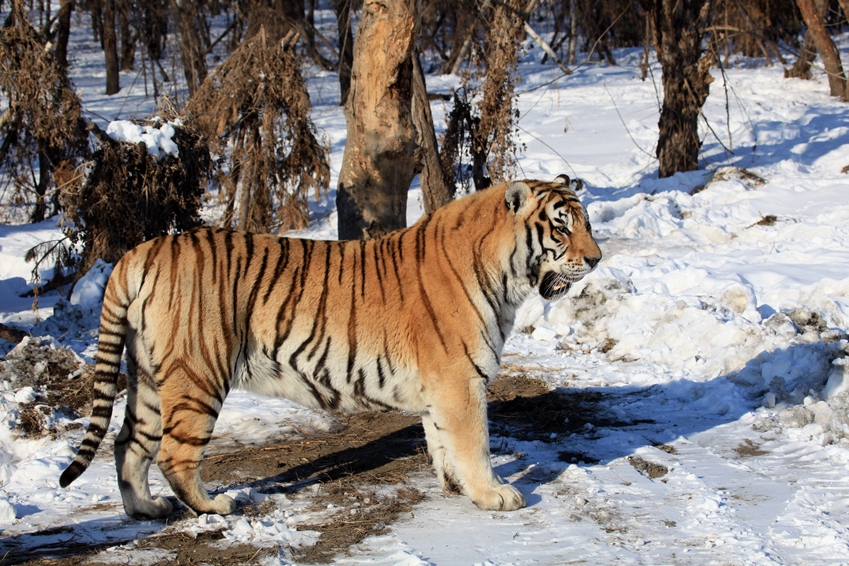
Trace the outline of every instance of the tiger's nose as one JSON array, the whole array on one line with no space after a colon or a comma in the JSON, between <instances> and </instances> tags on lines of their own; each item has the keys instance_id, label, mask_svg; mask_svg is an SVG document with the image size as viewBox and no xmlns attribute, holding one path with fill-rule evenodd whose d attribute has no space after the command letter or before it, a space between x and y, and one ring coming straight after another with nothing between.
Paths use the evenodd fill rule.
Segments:
<instances>
[{"instance_id":1,"label":"tiger's nose","mask_svg":"<svg viewBox=\"0 0 849 566\"><path fill-rule=\"evenodd\" d=\"M585 257L584 260L590 268L590 269L594 269L601 259L601 255L596 257Z\"/></svg>"}]
</instances>

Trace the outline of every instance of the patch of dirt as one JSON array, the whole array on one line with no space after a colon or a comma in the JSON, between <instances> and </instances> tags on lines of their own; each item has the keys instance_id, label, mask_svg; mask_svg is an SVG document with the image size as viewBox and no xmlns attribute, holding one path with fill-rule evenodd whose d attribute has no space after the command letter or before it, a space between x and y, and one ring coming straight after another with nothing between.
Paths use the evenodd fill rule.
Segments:
<instances>
[{"instance_id":1,"label":"patch of dirt","mask_svg":"<svg viewBox=\"0 0 849 566\"><path fill-rule=\"evenodd\" d=\"M768 453L760 448L761 447L749 439L744 439L742 443L733 449L740 458L763 456Z\"/></svg>"},{"instance_id":2,"label":"patch of dirt","mask_svg":"<svg viewBox=\"0 0 849 566\"><path fill-rule=\"evenodd\" d=\"M557 441L559 436L580 431L586 432L598 427L624 427L653 421L626 421L620 420L605 412L599 410L599 405L607 398L604 394L595 391L560 389L550 391L545 383L524 374L519 374L496 379L488 388L490 432L523 440ZM592 458L582 454L584 462L591 462Z\"/></svg>"},{"instance_id":3,"label":"patch of dirt","mask_svg":"<svg viewBox=\"0 0 849 566\"><path fill-rule=\"evenodd\" d=\"M668 444L658 444L653 446L662 451L672 455L677 455L678 453L677 449L673 446Z\"/></svg>"},{"instance_id":4,"label":"patch of dirt","mask_svg":"<svg viewBox=\"0 0 849 566\"><path fill-rule=\"evenodd\" d=\"M748 169L730 166L732 167L722 167L716 170L708 184L735 179L740 180L750 188L755 189L766 184L766 180Z\"/></svg>"},{"instance_id":5,"label":"patch of dirt","mask_svg":"<svg viewBox=\"0 0 849 566\"><path fill-rule=\"evenodd\" d=\"M357 491L352 494L339 488L334 492L345 497L340 503L346 506L322 523L297 525L298 530L314 530L322 533L320 539L314 546L297 549L294 555L299 561L309 563L329 563L334 556L369 536L383 534L401 513L411 512L414 505L425 499L424 493L414 488L404 487L396 491L393 497L382 497ZM355 510L349 508L351 499L359 500L360 505L354 514L350 513Z\"/></svg>"},{"instance_id":6,"label":"patch of dirt","mask_svg":"<svg viewBox=\"0 0 849 566\"><path fill-rule=\"evenodd\" d=\"M764 226L774 226L778 219L776 215L769 214L768 215L762 216L760 220L753 225Z\"/></svg>"},{"instance_id":7,"label":"patch of dirt","mask_svg":"<svg viewBox=\"0 0 849 566\"><path fill-rule=\"evenodd\" d=\"M661 464L648 461L638 456L631 456L627 459L631 465L639 471L652 479L656 479L664 476L669 473L669 468Z\"/></svg>"},{"instance_id":8,"label":"patch of dirt","mask_svg":"<svg viewBox=\"0 0 849 566\"><path fill-rule=\"evenodd\" d=\"M581 463L594 465L600 461L600 460L584 453L571 451L559 451L558 456L559 460L565 462L572 464L577 464Z\"/></svg>"}]
</instances>

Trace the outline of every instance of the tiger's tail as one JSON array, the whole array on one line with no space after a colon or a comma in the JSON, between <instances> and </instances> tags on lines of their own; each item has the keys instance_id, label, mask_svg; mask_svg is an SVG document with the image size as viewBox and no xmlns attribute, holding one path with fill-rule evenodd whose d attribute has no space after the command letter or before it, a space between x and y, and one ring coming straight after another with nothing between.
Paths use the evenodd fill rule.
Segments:
<instances>
[{"instance_id":1,"label":"tiger's tail","mask_svg":"<svg viewBox=\"0 0 849 566\"><path fill-rule=\"evenodd\" d=\"M95 359L95 374L93 382L93 405L89 426L73 461L60 476L60 486L66 487L79 477L90 465L108 429L110 423L117 390L117 379L120 369L127 329L127 310L132 300L125 277L119 277L119 269L124 262L119 262L110 278L106 288L100 322L98 350Z\"/></svg>"}]
</instances>

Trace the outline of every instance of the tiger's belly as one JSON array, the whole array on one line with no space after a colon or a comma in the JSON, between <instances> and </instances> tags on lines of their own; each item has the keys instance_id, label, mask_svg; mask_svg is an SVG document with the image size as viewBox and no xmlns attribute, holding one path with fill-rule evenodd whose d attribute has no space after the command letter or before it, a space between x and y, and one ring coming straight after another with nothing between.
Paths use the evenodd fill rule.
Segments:
<instances>
[{"instance_id":1,"label":"tiger's belly","mask_svg":"<svg viewBox=\"0 0 849 566\"><path fill-rule=\"evenodd\" d=\"M262 351L252 351L238 360L235 369L233 387L270 397L282 397L309 408L319 408L336 412L354 412L368 410L388 410L395 409L418 413L423 412L426 407L421 395L420 379L417 371L400 367L379 356L372 358L361 356L352 367L347 355L334 355L330 350L323 355L301 356L283 353L273 357Z\"/></svg>"}]
</instances>

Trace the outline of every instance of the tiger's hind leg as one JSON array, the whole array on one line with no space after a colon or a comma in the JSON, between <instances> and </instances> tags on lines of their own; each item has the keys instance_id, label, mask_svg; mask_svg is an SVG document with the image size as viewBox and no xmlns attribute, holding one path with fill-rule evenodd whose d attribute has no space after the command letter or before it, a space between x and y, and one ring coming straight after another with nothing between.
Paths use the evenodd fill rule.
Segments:
<instances>
[{"instance_id":1,"label":"tiger's hind leg","mask_svg":"<svg viewBox=\"0 0 849 566\"><path fill-rule=\"evenodd\" d=\"M132 356L128 356L127 364L128 376L127 404L123 426L115 441L114 450L119 486L126 513L135 519L141 520L163 518L172 512L172 504L163 497L152 498L149 486L148 474L152 461L159 449L162 429L159 408L160 404L156 386L151 376L146 372L137 368Z\"/></svg>"},{"instance_id":2,"label":"tiger's hind leg","mask_svg":"<svg viewBox=\"0 0 849 566\"><path fill-rule=\"evenodd\" d=\"M203 485L199 471L204 450L212 435L215 423L224 400L224 393L216 390L212 383L201 378L184 367L175 371L161 387L163 432L158 464L176 496L196 514L230 514L236 509L236 502L222 493L211 500Z\"/></svg>"}]
</instances>

